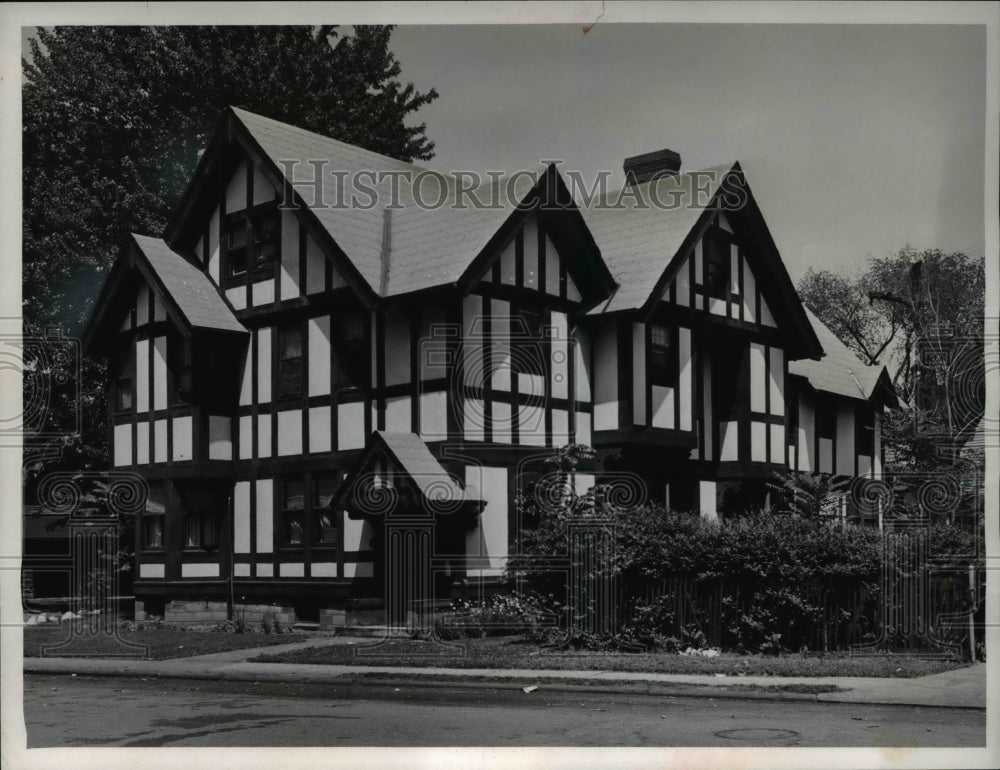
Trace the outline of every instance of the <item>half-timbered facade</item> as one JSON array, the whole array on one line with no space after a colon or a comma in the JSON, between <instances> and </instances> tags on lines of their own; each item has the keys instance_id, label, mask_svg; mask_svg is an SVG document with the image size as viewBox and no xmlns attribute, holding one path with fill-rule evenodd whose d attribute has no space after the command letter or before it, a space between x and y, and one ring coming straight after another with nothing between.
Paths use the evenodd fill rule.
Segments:
<instances>
[{"instance_id":1,"label":"half-timbered facade","mask_svg":"<svg viewBox=\"0 0 1000 770\"><path fill-rule=\"evenodd\" d=\"M594 446L603 460L574 479L578 490L627 471L651 498L710 517L764 503L766 478L784 469L876 478L880 473L879 418L893 395L882 368L865 367L800 303L738 163L689 175L671 152L627 160L628 192L576 205L555 165L514 183L476 190L481 205L460 206L456 180L234 108L226 113L163 239L134 235L108 277L84 341L91 352L108 358L114 467L139 472L150 485L146 510L137 520L135 591L139 609L177 620L223 618L234 606L340 625L365 608L403 607L417 584L430 586L420 596L443 596L455 585L485 585L500 575L517 529L515 494L555 447L576 443Z\"/></svg>"}]
</instances>

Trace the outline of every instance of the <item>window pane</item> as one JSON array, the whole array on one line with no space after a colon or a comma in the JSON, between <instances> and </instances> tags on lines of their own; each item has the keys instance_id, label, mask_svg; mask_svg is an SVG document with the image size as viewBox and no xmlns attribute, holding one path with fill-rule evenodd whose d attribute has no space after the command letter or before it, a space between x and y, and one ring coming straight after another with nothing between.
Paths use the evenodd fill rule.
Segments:
<instances>
[{"instance_id":1,"label":"window pane","mask_svg":"<svg viewBox=\"0 0 1000 770\"><path fill-rule=\"evenodd\" d=\"M318 541L325 544L335 544L337 541L337 532L334 513L328 509L322 509L319 514L317 524L317 531Z\"/></svg>"},{"instance_id":2,"label":"window pane","mask_svg":"<svg viewBox=\"0 0 1000 770\"><path fill-rule=\"evenodd\" d=\"M214 548L217 544L217 528L215 516L206 515L200 517L202 538L202 547L207 548Z\"/></svg>"},{"instance_id":3,"label":"window pane","mask_svg":"<svg viewBox=\"0 0 1000 770\"><path fill-rule=\"evenodd\" d=\"M228 243L230 250L235 249L241 249L245 247L248 241L247 234L247 223L244 217L234 218L230 223L228 237Z\"/></svg>"},{"instance_id":4,"label":"window pane","mask_svg":"<svg viewBox=\"0 0 1000 770\"><path fill-rule=\"evenodd\" d=\"M304 533L303 520L301 514L285 516L286 526L286 535L285 540L287 543L298 544L304 542Z\"/></svg>"},{"instance_id":5,"label":"window pane","mask_svg":"<svg viewBox=\"0 0 1000 770\"><path fill-rule=\"evenodd\" d=\"M279 373L278 392L279 396L292 396L300 394L302 389L302 363L300 359L295 360L282 361L279 366Z\"/></svg>"},{"instance_id":6,"label":"window pane","mask_svg":"<svg viewBox=\"0 0 1000 770\"><path fill-rule=\"evenodd\" d=\"M287 479L284 483L284 510L301 510L304 508L305 488L305 483L303 479Z\"/></svg>"},{"instance_id":7,"label":"window pane","mask_svg":"<svg viewBox=\"0 0 1000 770\"><path fill-rule=\"evenodd\" d=\"M184 519L185 527L185 547L197 547L201 545L201 536L200 519L196 516L189 516Z\"/></svg>"},{"instance_id":8,"label":"window pane","mask_svg":"<svg viewBox=\"0 0 1000 770\"><path fill-rule=\"evenodd\" d=\"M358 316L349 316L339 321L338 326L338 339L344 342L354 342L363 341L364 337L364 323L362 317Z\"/></svg>"},{"instance_id":9,"label":"window pane","mask_svg":"<svg viewBox=\"0 0 1000 770\"><path fill-rule=\"evenodd\" d=\"M160 515L146 515L143 520L143 524L144 544L145 548L159 548L163 547L163 527L164 517Z\"/></svg>"},{"instance_id":10,"label":"window pane","mask_svg":"<svg viewBox=\"0 0 1000 770\"><path fill-rule=\"evenodd\" d=\"M227 257L230 275L238 275L246 272L246 248L236 249L230 248Z\"/></svg>"},{"instance_id":11,"label":"window pane","mask_svg":"<svg viewBox=\"0 0 1000 770\"><path fill-rule=\"evenodd\" d=\"M729 281L729 275L730 259L728 243L717 231L706 236L704 240L704 260L705 284L706 292L717 297L722 296L727 292Z\"/></svg>"},{"instance_id":12,"label":"window pane","mask_svg":"<svg viewBox=\"0 0 1000 770\"><path fill-rule=\"evenodd\" d=\"M285 360L301 358L302 354L302 335L300 329L287 329L281 331L280 340L280 357Z\"/></svg>"},{"instance_id":13,"label":"window pane","mask_svg":"<svg viewBox=\"0 0 1000 770\"><path fill-rule=\"evenodd\" d=\"M132 388L132 382L130 378L122 378L117 381L117 406L118 410L128 410L132 408L133 399Z\"/></svg>"},{"instance_id":14,"label":"window pane","mask_svg":"<svg viewBox=\"0 0 1000 770\"><path fill-rule=\"evenodd\" d=\"M148 494L146 499L145 512L150 515L161 515L165 513L165 489L163 483L154 482L149 484Z\"/></svg>"},{"instance_id":15,"label":"window pane","mask_svg":"<svg viewBox=\"0 0 1000 770\"><path fill-rule=\"evenodd\" d=\"M653 346L669 347L670 343L670 337L668 327L660 325L653 325L651 328L651 342Z\"/></svg>"},{"instance_id":16,"label":"window pane","mask_svg":"<svg viewBox=\"0 0 1000 770\"><path fill-rule=\"evenodd\" d=\"M314 506L318 508L325 508L329 507L331 501L339 485L337 477L332 476L317 477L314 481Z\"/></svg>"}]
</instances>

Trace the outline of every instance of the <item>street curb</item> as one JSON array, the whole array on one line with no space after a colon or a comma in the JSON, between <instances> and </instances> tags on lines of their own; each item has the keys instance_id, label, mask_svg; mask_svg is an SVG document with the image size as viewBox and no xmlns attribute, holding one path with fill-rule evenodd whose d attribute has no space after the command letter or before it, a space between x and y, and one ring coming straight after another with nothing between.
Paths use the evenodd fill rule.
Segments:
<instances>
[{"instance_id":1,"label":"street curb","mask_svg":"<svg viewBox=\"0 0 1000 770\"><path fill-rule=\"evenodd\" d=\"M820 693L805 693L756 691L736 692L724 685L696 684L683 684L680 691L659 693L637 692L635 687L667 686L674 683L608 681L607 685L593 683L583 678L575 680L563 677L555 678L540 676L529 678L547 691L566 692L599 692L616 694L739 700L827 703L843 705L948 709L986 711L985 706L881 701L877 700L838 700L836 692ZM88 671L72 672L25 668L23 673L48 676L82 676L114 678L167 679L242 682L272 682L305 685L344 684L373 684L398 687L426 686L440 688L483 689L523 689L524 683L512 683L484 681L448 681L447 674L438 679L409 679L404 676L392 677L380 672L347 672L330 676L321 681L308 680L285 673L267 672L251 675L247 672L203 671L170 671L150 673L115 671ZM587 683L573 685L574 681Z\"/></svg>"}]
</instances>

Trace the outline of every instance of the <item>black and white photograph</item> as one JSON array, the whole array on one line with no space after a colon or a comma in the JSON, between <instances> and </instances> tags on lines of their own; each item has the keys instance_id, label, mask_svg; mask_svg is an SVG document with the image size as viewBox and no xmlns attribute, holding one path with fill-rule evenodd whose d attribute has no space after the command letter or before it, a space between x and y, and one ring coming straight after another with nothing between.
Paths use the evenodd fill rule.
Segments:
<instances>
[{"instance_id":1,"label":"black and white photograph","mask_svg":"<svg viewBox=\"0 0 1000 770\"><path fill-rule=\"evenodd\" d=\"M995 767L1000 763L997 662L1000 620L1000 386L1000 3L10 3L0 10L0 227L5 280L0 283L0 440L3 756L4 767L618 767Z\"/></svg>"}]
</instances>

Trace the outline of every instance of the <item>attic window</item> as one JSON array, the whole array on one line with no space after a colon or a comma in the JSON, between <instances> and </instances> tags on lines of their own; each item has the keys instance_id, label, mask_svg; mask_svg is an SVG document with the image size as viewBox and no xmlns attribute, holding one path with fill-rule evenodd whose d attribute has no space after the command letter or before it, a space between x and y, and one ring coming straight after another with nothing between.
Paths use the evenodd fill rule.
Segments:
<instances>
[{"instance_id":1,"label":"attic window","mask_svg":"<svg viewBox=\"0 0 1000 770\"><path fill-rule=\"evenodd\" d=\"M705 234L703 241L704 265L704 281L705 291L707 295L718 298L727 298L730 281L730 245L722 230L714 229Z\"/></svg>"},{"instance_id":2,"label":"attic window","mask_svg":"<svg viewBox=\"0 0 1000 770\"><path fill-rule=\"evenodd\" d=\"M227 218L227 275L231 277L242 276L252 267L255 271L272 268L277 259L280 234L279 217L276 202L272 201L245 212L238 212Z\"/></svg>"}]
</instances>

